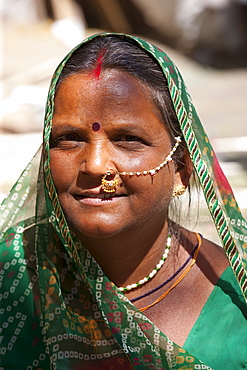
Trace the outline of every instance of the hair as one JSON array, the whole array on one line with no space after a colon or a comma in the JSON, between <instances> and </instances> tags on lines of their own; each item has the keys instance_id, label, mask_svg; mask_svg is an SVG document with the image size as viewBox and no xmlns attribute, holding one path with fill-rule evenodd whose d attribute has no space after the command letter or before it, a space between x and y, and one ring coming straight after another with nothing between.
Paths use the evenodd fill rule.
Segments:
<instances>
[{"instance_id":1,"label":"hair","mask_svg":"<svg viewBox=\"0 0 247 370\"><path fill-rule=\"evenodd\" d=\"M172 143L175 143L174 137L179 136L182 138L182 134L173 106L165 77L160 67L153 57L144 50L137 46L134 41L125 38L124 36L109 36L107 37L97 37L85 44L82 44L72 55L61 72L56 88L70 75L90 72L94 72L96 79L102 71L109 69L113 69L122 71L131 75L138 79L144 86L148 94L154 105L155 111L157 115L163 123L169 132ZM178 166L184 154L184 150L186 146L183 139L173 157L175 162Z\"/></svg>"}]
</instances>

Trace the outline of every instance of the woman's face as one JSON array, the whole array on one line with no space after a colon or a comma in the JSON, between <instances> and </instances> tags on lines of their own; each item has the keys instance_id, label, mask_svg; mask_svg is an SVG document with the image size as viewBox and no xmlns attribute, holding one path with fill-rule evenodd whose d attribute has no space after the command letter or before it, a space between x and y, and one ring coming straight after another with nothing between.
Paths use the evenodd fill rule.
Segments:
<instances>
[{"instance_id":1,"label":"woman's face","mask_svg":"<svg viewBox=\"0 0 247 370\"><path fill-rule=\"evenodd\" d=\"M56 95L51 137L51 170L60 202L70 227L82 241L86 237L109 237L134 230L150 230L158 225L162 225L167 218L168 206L171 199L174 184L180 181L180 173L175 171L175 167L173 161L168 164L152 177L148 174L144 176L118 176L119 182L115 193L108 194L103 192L101 185L101 179L108 169L130 172L148 170L156 167L166 158L172 147L169 136L165 128L156 115L153 104L144 88L137 79L123 72L115 70L106 70L96 77L93 73L83 74L78 74L67 77L59 86ZM94 132L92 124L98 122L98 130Z\"/></svg>"}]
</instances>

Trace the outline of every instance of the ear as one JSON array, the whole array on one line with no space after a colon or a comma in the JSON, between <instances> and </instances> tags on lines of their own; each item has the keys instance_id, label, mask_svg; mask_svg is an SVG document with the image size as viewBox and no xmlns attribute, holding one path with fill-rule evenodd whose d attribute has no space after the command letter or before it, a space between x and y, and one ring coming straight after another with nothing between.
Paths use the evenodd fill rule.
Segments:
<instances>
[{"instance_id":1,"label":"ear","mask_svg":"<svg viewBox=\"0 0 247 370\"><path fill-rule=\"evenodd\" d=\"M189 183L190 178L193 171L193 166L189 153L187 149L185 149L183 157L181 158L176 170L175 175L174 182L174 186L178 185L187 187Z\"/></svg>"}]
</instances>

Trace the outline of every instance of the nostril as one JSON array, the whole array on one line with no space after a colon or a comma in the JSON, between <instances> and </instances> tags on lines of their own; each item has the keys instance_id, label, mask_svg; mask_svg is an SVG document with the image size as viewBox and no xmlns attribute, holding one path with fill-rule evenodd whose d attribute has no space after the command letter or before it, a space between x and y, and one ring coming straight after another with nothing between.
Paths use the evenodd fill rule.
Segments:
<instances>
[{"instance_id":1,"label":"nostril","mask_svg":"<svg viewBox=\"0 0 247 370\"><path fill-rule=\"evenodd\" d=\"M106 174L102 176L106 179L107 178L109 180L115 179L113 178L116 176L116 172L114 170L110 169L111 170L107 170Z\"/></svg>"}]
</instances>

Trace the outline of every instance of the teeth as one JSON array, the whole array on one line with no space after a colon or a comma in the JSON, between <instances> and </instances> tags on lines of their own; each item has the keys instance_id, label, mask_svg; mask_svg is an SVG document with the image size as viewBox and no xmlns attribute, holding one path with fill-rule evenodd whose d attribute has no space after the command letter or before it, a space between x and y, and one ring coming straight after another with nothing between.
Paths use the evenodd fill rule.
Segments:
<instances>
[{"instance_id":1,"label":"teeth","mask_svg":"<svg viewBox=\"0 0 247 370\"><path fill-rule=\"evenodd\" d=\"M113 195L106 193L104 194L99 194L95 195L97 194L91 195L93 194L88 195L90 194L84 196L84 198L93 198L104 199L108 199L112 197L113 197Z\"/></svg>"}]
</instances>

